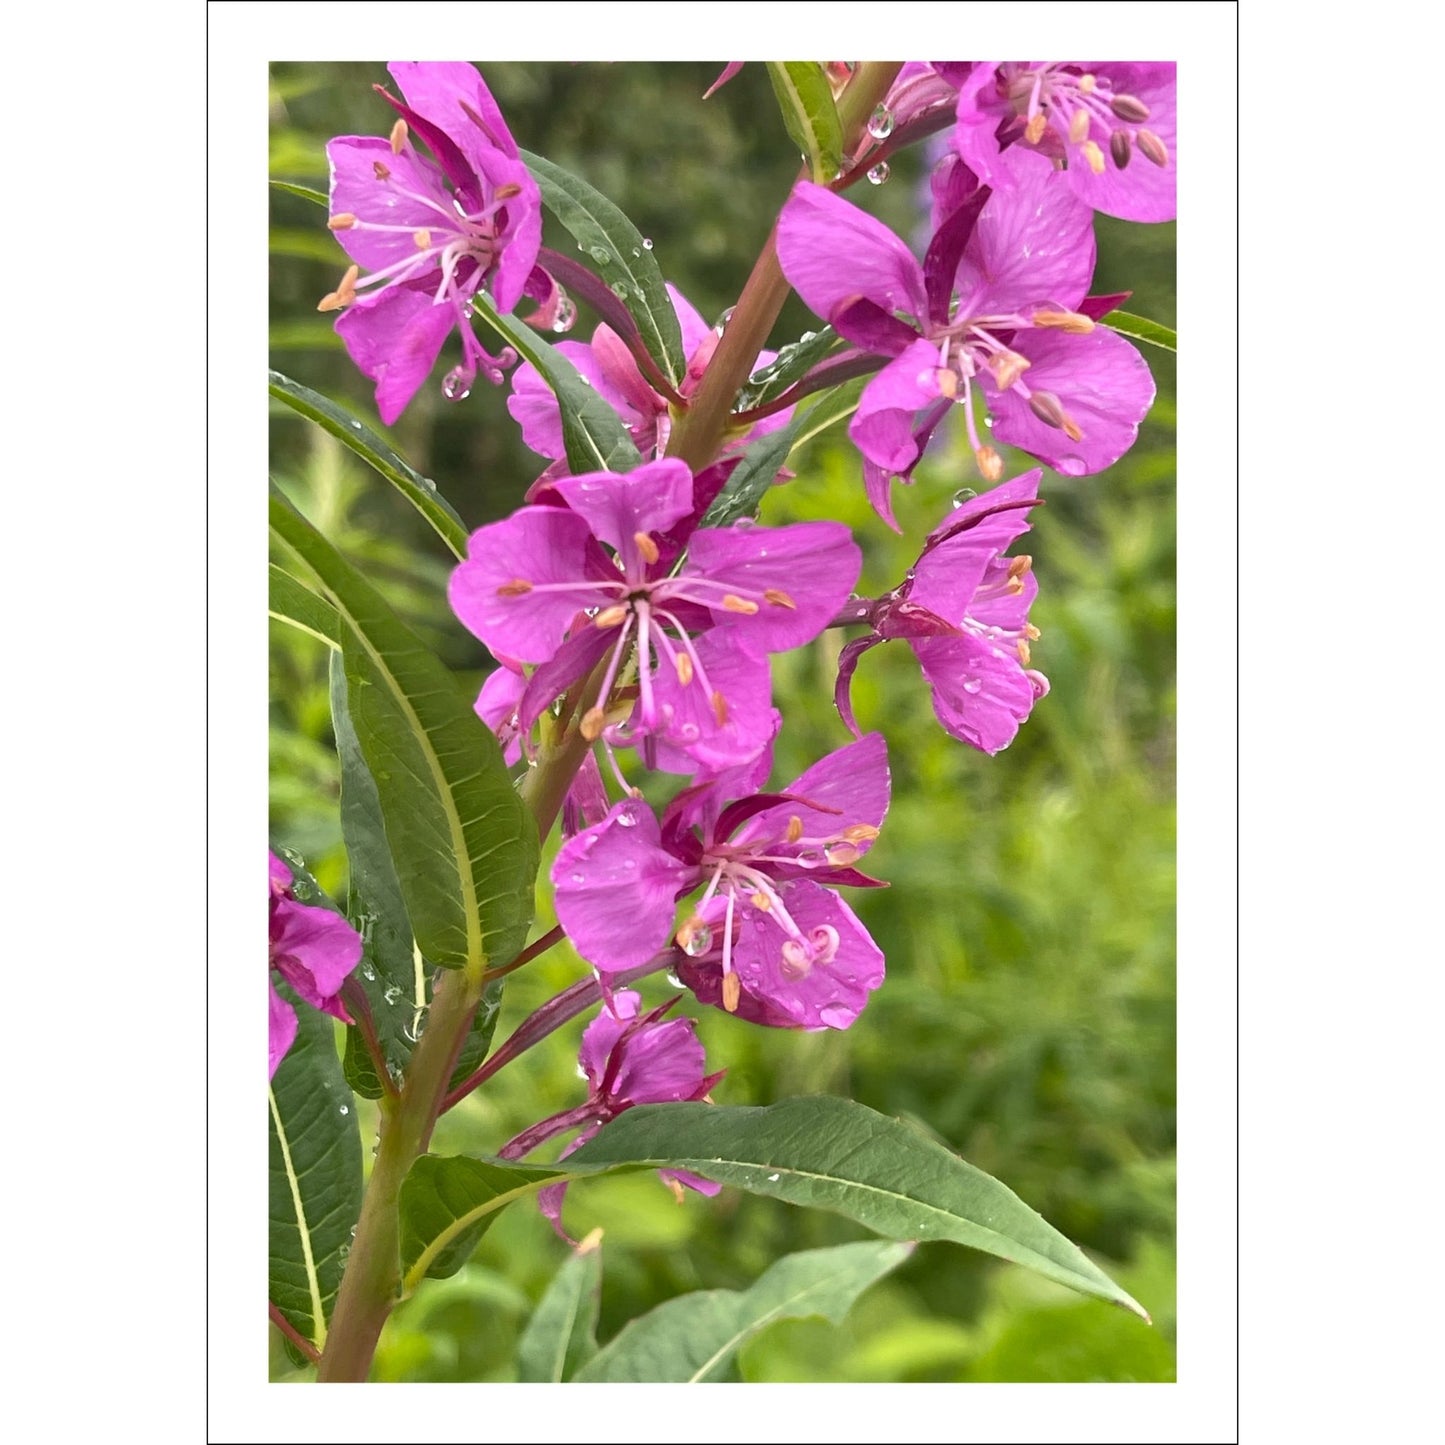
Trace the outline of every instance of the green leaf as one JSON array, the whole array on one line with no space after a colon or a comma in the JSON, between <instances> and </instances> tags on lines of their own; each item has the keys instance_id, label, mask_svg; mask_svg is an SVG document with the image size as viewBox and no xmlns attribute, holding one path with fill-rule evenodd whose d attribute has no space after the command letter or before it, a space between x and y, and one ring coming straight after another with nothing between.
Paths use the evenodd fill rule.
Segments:
<instances>
[{"instance_id":1,"label":"green leaf","mask_svg":"<svg viewBox=\"0 0 1445 1445\"><path fill-rule=\"evenodd\" d=\"M566 1176L559 1169L494 1160L426 1155L416 1160L403 1183L400 1196L401 1252L406 1291L411 1292L424 1276L441 1277L456 1273L502 1207Z\"/></svg>"},{"instance_id":2,"label":"green leaf","mask_svg":"<svg viewBox=\"0 0 1445 1445\"><path fill-rule=\"evenodd\" d=\"M313 202L326 209L329 205L328 196L324 192L297 183L280 180L272 178L269 183L275 188Z\"/></svg>"},{"instance_id":3,"label":"green leaf","mask_svg":"<svg viewBox=\"0 0 1445 1445\"><path fill-rule=\"evenodd\" d=\"M1099 324L1107 326L1122 334L1172 352L1177 352L1177 335L1175 331L1157 322L1122 311L1115 310L1102 318Z\"/></svg>"},{"instance_id":4,"label":"green leaf","mask_svg":"<svg viewBox=\"0 0 1445 1445\"><path fill-rule=\"evenodd\" d=\"M537 370L558 399L568 463L574 475L601 470L625 472L639 465L642 461L621 418L582 377L566 356L513 316L498 312L484 293L478 291L472 302L478 313Z\"/></svg>"},{"instance_id":5,"label":"green leaf","mask_svg":"<svg viewBox=\"0 0 1445 1445\"><path fill-rule=\"evenodd\" d=\"M589 256L602 280L617 294L637 324L645 348L675 387L680 384L685 374L686 363L680 326L659 267L641 233L622 211L586 182L539 155L521 149L520 156L537 181L544 202Z\"/></svg>"},{"instance_id":6,"label":"green leaf","mask_svg":"<svg viewBox=\"0 0 1445 1445\"><path fill-rule=\"evenodd\" d=\"M271 520L274 533L311 568L329 594L341 621L349 713L367 766L375 782L388 845L415 940L426 959L442 967L464 967L477 974L491 961L512 959L524 943L533 912L538 843L535 823L515 792L496 740L446 667L394 615L382 597L283 498L272 495Z\"/></svg>"},{"instance_id":7,"label":"green leaf","mask_svg":"<svg viewBox=\"0 0 1445 1445\"><path fill-rule=\"evenodd\" d=\"M822 394L816 402L807 409L802 426L793 444L793 452L809 440L856 411L863 390L871 378L861 377L849 381Z\"/></svg>"},{"instance_id":8,"label":"green leaf","mask_svg":"<svg viewBox=\"0 0 1445 1445\"><path fill-rule=\"evenodd\" d=\"M776 1262L746 1291L715 1290L692 1293L669 1300L629 1324L573 1376L579 1382L701 1383L723 1379L739 1347L777 1320L821 1315L839 1325L865 1288L901 1263L912 1251L912 1244L866 1241L793 1254Z\"/></svg>"},{"instance_id":9,"label":"green leaf","mask_svg":"<svg viewBox=\"0 0 1445 1445\"><path fill-rule=\"evenodd\" d=\"M641 1106L622 1114L564 1162L568 1173L635 1163L685 1170L757 1193L844 1214L889 1239L949 1239L1023 1265L1083 1293L1118 1303L1148 1318L1140 1306L1007 1187L904 1124L851 1101L821 1096L789 1100L766 1108L718 1107L696 1102Z\"/></svg>"},{"instance_id":10,"label":"green leaf","mask_svg":"<svg viewBox=\"0 0 1445 1445\"><path fill-rule=\"evenodd\" d=\"M740 461L701 519L700 527L726 527L742 516L756 516L763 495L772 486L778 471L784 464L803 426L806 413L797 412L787 425L757 439L744 452Z\"/></svg>"},{"instance_id":11,"label":"green leaf","mask_svg":"<svg viewBox=\"0 0 1445 1445\"><path fill-rule=\"evenodd\" d=\"M533 1314L518 1344L518 1380L523 1383L558 1383L568 1380L597 1353L596 1329L600 1307L601 1251L597 1246L570 1252Z\"/></svg>"},{"instance_id":12,"label":"green leaf","mask_svg":"<svg viewBox=\"0 0 1445 1445\"><path fill-rule=\"evenodd\" d=\"M296 1000L283 983L277 987L297 1012L297 1036L269 1085L269 1298L293 1326L320 1349L324 1344L327 1318L338 1289L362 1198L362 1151L354 1099L342 1076L331 1017ZM310 905L325 902L303 869L289 858L298 891Z\"/></svg>"},{"instance_id":13,"label":"green leaf","mask_svg":"<svg viewBox=\"0 0 1445 1445\"><path fill-rule=\"evenodd\" d=\"M825 68L818 62L766 62L788 133L807 156L814 183L825 184L840 174L843 142L842 129Z\"/></svg>"},{"instance_id":14,"label":"green leaf","mask_svg":"<svg viewBox=\"0 0 1445 1445\"><path fill-rule=\"evenodd\" d=\"M296 579L275 564L270 564L269 615L317 638L334 648L340 649L341 623L335 609Z\"/></svg>"},{"instance_id":15,"label":"green leaf","mask_svg":"<svg viewBox=\"0 0 1445 1445\"><path fill-rule=\"evenodd\" d=\"M434 481L421 475L359 421L329 399L277 371L269 371L269 389L272 396L338 438L390 482L416 508L458 558L466 558L468 529L454 509L439 494Z\"/></svg>"},{"instance_id":16,"label":"green leaf","mask_svg":"<svg viewBox=\"0 0 1445 1445\"><path fill-rule=\"evenodd\" d=\"M740 391L734 406L734 411L746 411L772 400L784 392L831 352L840 340L830 325L816 332L807 332L797 341L780 348L773 362L753 373L748 382Z\"/></svg>"}]
</instances>

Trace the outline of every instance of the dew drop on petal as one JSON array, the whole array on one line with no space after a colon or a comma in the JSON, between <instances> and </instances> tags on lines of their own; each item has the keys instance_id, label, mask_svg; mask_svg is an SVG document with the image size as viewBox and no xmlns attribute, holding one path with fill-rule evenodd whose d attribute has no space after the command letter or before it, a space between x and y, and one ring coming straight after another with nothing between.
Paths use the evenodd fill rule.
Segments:
<instances>
[{"instance_id":1,"label":"dew drop on petal","mask_svg":"<svg viewBox=\"0 0 1445 1445\"><path fill-rule=\"evenodd\" d=\"M982 682L980 678L972 677L965 680L962 685L963 691L970 695L976 695L982 690Z\"/></svg>"},{"instance_id":2,"label":"dew drop on petal","mask_svg":"<svg viewBox=\"0 0 1445 1445\"><path fill-rule=\"evenodd\" d=\"M837 1029L846 1029L852 1021L854 1015L845 1005L834 1003L823 1006L819 1012L819 1019L826 1026Z\"/></svg>"},{"instance_id":3,"label":"dew drop on petal","mask_svg":"<svg viewBox=\"0 0 1445 1445\"><path fill-rule=\"evenodd\" d=\"M890 165L885 161L880 161L866 172L866 178L873 185L880 185L887 181L891 173Z\"/></svg>"},{"instance_id":4,"label":"dew drop on petal","mask_svg":"<svg viewBox=\"0 0 1445 1445\"><path fill-rule=\"evenodd\" d=\"M584 874L580 872L574 871L570 876L570 881L574 884L582 884L585 880Z\"/></svg>"},{"instance_id":5,"label":"dew drop on petal","mask_svg":"<svg viewBox=\"0 0 1445 1445\"><path fill-rule=\"evenodd\" d=\"M881 104L876 107L867 124L867 131L870 136L878 140L886 139L892 132L894 128L894 118L892 113L886 105Z\"/></svg>"},{"instance_id":6,"label":"dew drop on petal","mask_svg":"<svg viewBox=\"0 0 1445 1445\"><path fill-rule=\"evenodd\" d=\"M619 813L616 821L618 826L626 828L630 828L635 826L637 822L637 817L635 812L630 809L626 809Z\"/></svg>"},{"instance_id":7,"label":"dew drop on petal","mask_svg":"<svg viewBox=\"0 0 1445 1445\"><path fill-rule=\"evenodd\" d=\"M1076 455L1070 454L1059 458L1056 464L1056 470L1065 475L1074 476L1085 475L1086 465L1083 459Z\"/></svg>"}]
</instances>

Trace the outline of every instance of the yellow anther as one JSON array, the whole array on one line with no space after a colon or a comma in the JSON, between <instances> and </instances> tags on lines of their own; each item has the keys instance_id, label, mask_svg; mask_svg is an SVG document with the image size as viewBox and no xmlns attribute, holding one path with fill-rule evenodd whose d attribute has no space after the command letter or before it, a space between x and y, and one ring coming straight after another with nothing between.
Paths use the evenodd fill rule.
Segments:
<instances>
[{"instance_id":1,"label":"yellow anther","mask_svg":"<svg viewBox=\"0 0 1445 1445\"><path fill-rule=\"evenodd\" d=\"M1086 73L1079 79L1079 88L1083 93L1088 94L1092 93L1097 87L1097 78L1091 73Z\"/></svg>"},{"instance_id":2,"label":"yellow anther","mask_svg":"<svg viewBox=\"0 0 1445 1445\"><path fill-rule=\"evenodd\" d=\"M789 819L786 830L786 841L791 844L798 842L803 835L804 827L802 820L798 815L792 815Z\"/></svg>"},{"instance_id":3,"label":"yellow anther","mask_svg":"<svg viewBox=\"0 0 1445 1445\"><path fill-rule=\"evenodd\" d=\"M686 652L676 654L675 665L679 683L684 686L689 685L693 679L694 673L694 666L691 658Z\"/></svg>"},{"instance_id":4,"label":"yellow anther","mask_svg":"<svg viewBox=\"0 0 1445 1445\"><path fill-rule=\"evenodd\" d=\"M1000 390L1008 390L1031 365L1030 361L1020 354L1006 348L989 358L990 369L994 372Z\"/></svg>"},{"instance_id":5,"label":"yellow anther","mask_svg":"<svg viewBox=\"0 0 1445 1445\"><path fill-rule=\"evenodd\" d=\"M1090 117L1088 112L1082 108L1075 111L1070 119L1069 132L1069 141L1074 144L1080 144L1088 138L1090 126Z\"/></svg>"},{"instance_id":6,"label":"yellow anther","mask_svg":"<svg viewBox=\"0 0 1445 1445\"><path fill-rule=\"evenodd\" d=\"M764 593L765 600L772 605L781 606L790 610L796 610L796 604L789 594L781 589L773 588L767 588Z\"/></svg>"},{"instance_id":7,"label":"yellow anther","mask_svg":"<svg viewBox=\"0 0 1445 1445\"><path fill-rule=\"evenodd\" d=\"M829 863L840 866L847 866L856 861L862 855L857 847L847 843L831 845L825 851Z\"/></svg>"},{"instance_id":8,"label":"yellow anther","mask_svg":"<svg viewBox=\"0 0 1445 1445\"><path fill-rule=\"evenodd\" d=\"M595 741L602 732L606 724L606 715L604 709L599 706L594 706L587 711L581 721L579 729L582 736L589 742Z\"/></svg>"},{"instance_id":9,"label":"yellow anther","mask_svg":"<svg viewBox=\"0 0 1445 1445\"><path fill-rule=\"evenodd\" d=\"M626 604L615 604L601 610L593 620L594 626L601 628L606 628L618 625L626 616L628 610Z\"/></svg>"},{"instance_id":10,"label":"yellow anther","mask_svg":"<svg viewBox=\"0 0 1445 1445\"><path fill-rule=\"evenodd\" d=\"M1091 171L1096 175L1104 173L1105 168L1105 162L1102 150L1095 141L1087 140L1081 147L1081 151Z\"/></svg>"},{"instance_id":11,"label":"yellow anther","mask_svg":"<svg viewBox=\"0 0 1445 1445\"><path fill-rule=\"evenodd\" d=\"M496 590L496 595L509 597L525 595L531 591L533 584L525 579L515 577L498 586Z\"/></svg>"},{"instance_id":12,"label":"yellow anther","mask_svg":"<svg viewBox=\"0 0 1445 1445\"><path fill-rule=\"evenodd\" d=\"M358 265L354 264L348 268L336 290L328 294L318 303L317 311L327 312L341 308L355 299L355 285L360 273Z\"/></svg>"},{"instance_id":13,"label":"yellow anther","mask_svg":"<svg viewBox=\"0 0 1445 1445\"><path fill-rule=\"evenodd\" d=\"M934 374L940 395L949 400L955 399L958 392L958 378L951 369L939 367Z\"/></svg>"},{"instance_id":14,"label":"yellow anther","mask_svg":"<svg viewBox=\"0 0 1445 1445\"><path fill-rule=\"evenodd\" d=\"M390 178L391 173L389 168L379 161L373 161L373 172L376 179L384 181Z\"/></svg>"},{"instance_id":15,"label":"yellow anther","mask_svg":"<svg viewBox=\"0 0 1445 1445\"><path fill-rule=\"evenodd\" d=\"M680 1206L684 1204L685 1200L685 1192L681 1183L675 1178L669 1177L666 1181L674 1197L676 1203Z\"/></svg>"},{"instance_id":16,"label":"yellow anther","mask_svg":"<svg viewBox=\"0 0 1445 1445\"><path fill-rule=\"evenodd\" d=\"M506 200L521 194L523 188L517 183L507 183L495 189L494 198L498 200Z\"/></svg>"},{"instance_id":17,"label":"yellow anther","mask_svg":"<svg viewBox=\"0 0 1445 1445\"><path fill-rule=\"evenodd\" d=\"M722 610L747 615L755 615L759 610L758 604L729 593L724 596L721 602Z\"/></svg>"},{"instance_id":18,"label":"yellow anther","mask_svg":"<svg viewBox=\"0 0 1445 1445\"><path fill-rule=\"evenodd\" d=\"M1016 653L1021 664L1025 667L1029 665L1031 657L1030 648L1026 640L1020 640L1016 645Z\"/></svg>"},{"instance_id":19,"label":"yellow anther","mask_svg":"<svg viewBox=\"0 0 1445 1445\"><path fill-rule=\"evenodd\" d=\"M424 251L430 249L432 243L430 230L422 227L413 233L413 241L418 249Z\"/></svg>"},{"instance_id":20,"label":"yellow anther","mask_svg":"<svg viewBox=\"0 0 1445 1445\"><path fill-rule=\"evenodd\" d=\"M1021 554L1010 559L1007 571L1009 577L1017 577L1027 574L1032 568L1032 557L1028 554Z\"/></svg>"},{"instance_id":21,"label":"yellow anther","mask_svg":"<svg viewBox=\"0 0 1445 1445\"><path fill-rule=\"evenodd\" d=\"M1033 312L1032 319L1034 326L1050 329L1060 329L1069 334L1088 334L1094 329L1095 323L1091 318L1081 313L1063 310L1040 309Z\"/></svg>"},{"instance_id":22,"label":"yellow anther","mask_svg":"<svg viewBox=\"0 0 1445 1445\"><path fill-rule=\"evenodd\" d=\"M737 974L730 972L723 976L721 993L724 1009L730 1013L735 1013L739 1005L741 989L739 978Z\"/></svg>"},{"instance_id":23,"label":"yellow anther","mask_svg":"<svg viewBox=\"0 0 1445 1445\"><path fill-rule=\"evenodd\" d=\"M649 565L657 563L660 554L659 548L656 543L648 533L642 531L634 532L633 540L640 554Z\"/></svg>"},{"instance_id":24,"label":"yellow anther","mask_svg":"<svg viewBox=\"0 0 1445 1445\"><path fill-rule=\"evenodd\" d=\"M724 726L728 719L728 708L726 700L720 691L714 691L711 697L711 701L715 717L719 726Z\"/></svg>"},{"instance_id":25,"label":"yellow anther","mask_svg":"<svg viewBox=\"0 0 1445 1445\"><path fill-rule=\"evenodd\" d=\"M335 231L350 229L356 224L357 217L352 213L340 213L329 218L327 225L330 230Z\"/></svg>"},{"instance_id":26,"label":"yellow anther","mask_svg":"<svg viewBox=\"0 0 1445 1445\"><path fill-rule=\"evenodd\" d=\"M1030 118L1025 127L1025 140L1030 144L1037 145L1042 138L1047 128L1048 120L1046 113L1040 111Z\"/></svg>"},{"instance_id":27,"label":"yellow anther","mask_svg":"<svg viewBox=\"0 0 1445 1445\"><path fill-rule=\"evenodd\" d=\"M996 482L1002 477L1004 465L1000 454L991 445L985 445L978 448L974 454L981 474L988 482Z\"/></svg>"},{"instance_id":28,"label":"yellow anther","mask_svg":"<svg viewBox=\"0 0 1445 1445\"><path fill-rule=\"evenodd\" d=\"M1030 623L1026 623L1023 630L1026 638L1030 641L1037 641L1042 635L1039 629Z\"/></svg>"},{"instance_id":29,"label":"yellow anther","mask_svg":"<svg viewBox=\"0 0 1445 1445\"><path fill-rule=\"evenodd\" d=\"M1083 432L1074 419L1065 412L1063 415L1062 428L1066 435L1071 441L1078 442L1083 439Z\"/></svg>"},{"instance_id":30,"label":"yellow anther","mask_svg":"<svg viewBox=\"0 0 1445 1445\"><path fill-rule=\"evenodd\" d=\"M839 836L853 843L875 840L879 835L880 831L877 826L864 823L856 823L845 828Z\"/></svg>"},{"instance_id":31,"label":"yellow anther","mask_svg":"<svg viewBox=\"0 0 1445 1445\"><path fill-rule=\"evenodd\" d=\"M765 913L769 912L772 906L772 896L768 893L760 890L753 892L750 896L750 903L758 910Z\"/></svg>"},{"instance_id":32,"label":"yellow anther","mask_svg":"<svg viewBox=\"0 0 1445 1445\"><path fill-rule=\"evenodd\" d=\"M408 127L405 119L399 117L394 124L390 132L389 141L393 154L399 155L406 143L408 136Z\"/></svg>"},{"instance_id":33,"label":"yellow anther","mask_svg":"<svg viewBox=\"0 0 1445 1445\"><path fill-rule=\"evenodd\" d=\"M1018 596L1023 592L1024 588L1022 577L1016 576L1010 576L1005 579L1004 588L1007 594L1011 596Z\"/></svg>"},{"instance_id":34,"label":"yellow anther","mask_svg":"<svg viewBox=\"0 0 1445 1445\"><path fill-rule=\"evenodd\" d=\"M603 1230L600 1226L595 1228L585 1236L583 1240L576 1246L576 1254L585 1255L594 1251L599 1248L603 1237Z\"/></svg>"}]
</instances>

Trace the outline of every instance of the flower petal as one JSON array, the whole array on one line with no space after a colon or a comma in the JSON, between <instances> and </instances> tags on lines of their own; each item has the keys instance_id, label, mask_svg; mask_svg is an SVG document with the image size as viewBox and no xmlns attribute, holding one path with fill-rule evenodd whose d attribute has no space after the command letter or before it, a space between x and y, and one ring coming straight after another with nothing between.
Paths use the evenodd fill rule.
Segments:
<instances>
[{"instance_id":1,"label":"flower petal","mask_svg":"<svg viewBox=\"0 0 1445 1445\"><path fill-rule=\"evenodd\" d=\"M378 294L362 294L337 320L335 328L357 368L376 383L375 398L383 424L392 425L428 376L449 333L457 323L456 309L449 303L434 304L431 289L419 289L410 285L391 285Z\"/></svg>"},{"instance_id":2,"label":"flower petal","mask_svg":"<svg viewBox=\"0 0 1445 1445\"><path fill-rule=\"evenodd\" d=\"M1039 694L1017 657L992 647L979 638L967 635L956 638L910 640L930 686L936 715L947 732L991 755L1010 744Z\"/></svg>"},{"instance_id":3,"label":"flower petal","mask_svg":"<svg viewBox=\"0 0 1445 1445\"><path fill-rule=\"evenodd\" d=\"M645 463L624 474L601 471L557 479L553 488L565 499L572 511L585 519L593 534L625 559L634 558L638 550L634 540L636 533L664 532L691 509L693 497L693 477L685 462L672 458Z\"/></svg>"},{"instance_id":4,"label":"flower petal","mask_svg":"<svg viewBox=\"0 0 1445 1445\"><path fill-rule=\"evenodd\" d=\"M279 1064L293 1043L298 1029L298 1022L294 1009L281 997L271 983L269 1007L269 1076L273 1078Z\"/></svg>"},{"instance_id":5,"label":"flower petal","mask_svg":"<svg viewBox=\"0 0 1445 1445\"><path fill-rule=\"evenodd\" d=\"M338 230L333 233L348 255L366 271L375 271L415 258L426 275L439 276L437 261L422 258L413 234L442 225L453 231L457 220L449 192L439 171L410 147L395 155L385 138L346 136L331 140L326 147L330 170L329 205L332 216L350 213L362 221L389 228L382 230L363 225ZM377 175L378 162L387 178Z\"/></svg>"}]
</instances>

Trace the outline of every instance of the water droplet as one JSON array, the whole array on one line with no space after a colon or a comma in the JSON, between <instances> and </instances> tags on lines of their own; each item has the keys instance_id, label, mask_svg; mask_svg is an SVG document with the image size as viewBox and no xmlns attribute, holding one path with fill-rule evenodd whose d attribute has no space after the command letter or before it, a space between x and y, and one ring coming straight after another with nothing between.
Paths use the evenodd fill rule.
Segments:
<instances>
[{"instance_id":1,"label":"water droplet","mask_svg":"<svg viewBox=\"0 0 1445 1445\"><path fill-rule=\"evenodd\" d=\"M767 1176L767 1182L777 1182L780 1178L780 1174L775 1172Z\"/></svg>"},{"instance_id":2,"label":"water droplet","mask_svg":"<svg viewBox=\"0 0 1445 1445\"><path fill-rule=\"evenodd\" d=\"M402 996L402 991L400 987L395 985L391 985L384 990L383 997L384 1002L389 1006L395 1006Z\"/></svg>"},{"instance_id":3,"label":"water droplet","mask_svg":"<svg viewBox=\"0 0 1445 1445\"><path fill-rule=\"evenodd\" d=\"M599 246L593 246L589 248L589 253L594 261L601 265L607 264L613 259L610 253L606 248Z\"/></svg>"},{"instance_id":4,"label":"water droplet","mask_svg":"<svg viewBox=\"0 0 1445 1445\"><path fill-rule=\"evenodd\" d=\"M955 509L961 507L968 501L975 499L978 494L974 489L964 487L955 492L952 499L952 505Z\"/></svg>"},{"instance_id":5,"label":"water droplet","mask_svg":"<svg viewBox=\"0 0 1445 1445\"><path fill-rule=\"evenodd\" d=\"M420 480L420 484L423 489L428 492L435 493L437 489L435 481L423 476Z\"/></svg>"},{"instance_id":6,"label":"water droplet","mask_svg":"<svg viewBox=\"0 0 1445 1445\"><path fill-rule=\"evenodd\" d=\"M362 425L360 421L353 419L350 424L355 429L360 430Z\"/></svg>"},{"instance_id":7,"label":"water droplet","mask_svg":"<svg viewBox=\"0 0 1445 1445\"><path fill-rule=\"evenodd\" d=\"M894 126L894 117L886 105L880 104L873 112L867 124L868 134L875 139L880 140L886 139L892 133Z\"/></svg>"},{"instance_id":8,"label":"water droplet","mask_svg":"<svg viewBox=\"0 0 1445 1445\"><path fill-rule=\"evenodd\" d=\"M343 1243L338 1247L337 1254L339 1260L346 1260L349 1256L351 1246L347 1243Z\"/></svg>"},{"instance_id":9,"label":"water droplet","mask_svg":"<svg viewBox=\"0 0 1445 1445\"><path fill-rule=\"evenodd\" d=\"M891 172L888 162L880 161L866 172L866 178L872 185L880 185L887 181Z\"/></svg>"},{"instance_id":10,"label":"water droplet","mask_svg":"<svg viewBox=\"0 0 1445 1445\"><path fill-rule=\"evenodd\" d=\"M570 330L575 323L578 315L577 308L570 297L564 295L559 299L551 329L557 333L564 333Z\"/></svg>"},{"instance_id":11,"label":"water droplet","mask_svg":"<svg viewBox=\"0 0 1445 1445\"><path fill-rule=\"evenodd\" d=\"M1062 474L1072 476L1080 476L1085 474L1086 464L1080 456L1070 454L1059 458L1055 468Z\"/></svg>"},{"instance_id":12,"label":"water droplet","mask_svg":"<svg viewBox=\"0 0 1445 1445\"><path fill-rule=\"evenodd\" d=\"M574 871L570 876L570 881L574 884L582 884L585 880L585 875L579 871Z\"/></svg>"},{"instance_id":13,"label":"water droplet","mask_svg":"<svg viewBox=\"0 0 1445 1445\"><path fill-rule=\"evenodd\" d=\"M734 312L735 307L728 307L720 316L714 325L713 329L717 335L721 336L723 333Z\"/></svg>"},{"instance_id":14,"label":"water droplet","mask_svg":"<svg viewBox=\"0 0 1445 1445\"><path fill-rule=\"evenodd\" d=\"M343 1104L339 1108L339 1113L344 1116L349 1115L349 1107Z\"/></svg>"},{"instance_id":15,"label":"water droplet","mask_svg":"<svg viewBox=\"0 0 1445 1445\"><path fill-rule=\"evenodd\" d=\"M695 927L688 935L686 941L682 945L683 952L690 957L698 957L705 953L711 945L713 937L711 928L704 923Z\"/></svg>"},{"instance_id":16,"label":"water droplet","mask_svg":"<svg viewBox=\"0 0 1445 1445\"><path fill-rule=\"evenodd\" d=\"M641 256L641 250L637 247L633 247L630 252L635 259Z\"/></svg>"},{"instance_id":17,"label":"water droplet","mask_svg":"<svg viewBox=\"0 0 1445 1445\"><path fill-rule=\"evenodd\" d=\"M995 420L992 414L988 414L986 413L983 418L984 426L991 430L995 424Z\"/></svg>"},{"instance_id":18,"label":"water droplet","mask_svg":"<svg viewBox=\"0 0 1445 1445\"><path fill-rule=\"evenodd\" d=\"M361 972L364 980L368 982L374 982L376 978L375 970L368 964L362 966Z\"/></svg>"},{"instance_id":19,"label":"water droplet","mask_svg":"<svg viewBox=\"0 0 1445 1445\"><path fill-rule=\"evenodd\" d=\"M638 821L636 813L630 809L626 809L619 813L616 821L618 826L626 828L634 827Z\"/></svg>"},{"instance_id":20,"label":"water droplet","mask_svg":"<svg viewBox=\"0 0 1445 1445\"><path fill-rule=\"evenodd\" d=\"M653 249L653 241L649 238L643 238L642 243L643 248L649 251Z\"/></svg>"},{"instance_id":21,"label":"water droplet","mask_svg":"<svg viewBox=\"0 0 1445 1445\"><path fill-rule=\"evenodd\" d=\"M668 970L665 975L669 984L675 988L681 990L687 987L673 970Z\"/></svg>"},{"instance_id":22,"label":"water droplet","mask_svg":"<svg viewBox=\"0 0 1445 1445\"><path fill-rule=\"evenodd\" d=\"M980 678L972 677L965 680L962 685L963 691L970 695L977 695L982 689L983 684Z\"/></svg>"},{"instance_id":23,"label":"water droplet","mask_svg":"<svg viewBox=\"0 0 1445 1445\"><path fill-rule=\"evenodd\" d=\"M819 1019L825 1025L832 1028L843 1029L848 1027L854 1016L846 1006L839 1004L828 1004L819 1010Z\"/></svg>"},{"instance_id":24,"label":"water droplet","mask_svg":"<svg viewBox=\"0 0 1445 1445\"><path fill-rule=\"evenodd\" d=\"M635 868L635 861L629 858L623 860L621 865L624 870L631 870Z\"/></svg>"},{"instance_id":25,"label":"water droplet","mask_svg":"<svg viewBox=\"0 0 1445 1445\"><path fill-rule=\"evenodd\" d=\"M464 399L470 394L470 384L469 379L461 367L456 367L447 373L443 380L441 389L443 394L448 400L457 401Z\"/></svg>"},{"instance_id":26,"label":"water droplet","mask_svg":"<svg viewBox=\"0 0 1445 1445\"><path fill-rule=\"evenodd\" d=\"M610 289L619 299L625 300L629 293L629 288L624 282L616 282L611 284Z\"/></svg>"}]
</instances>

